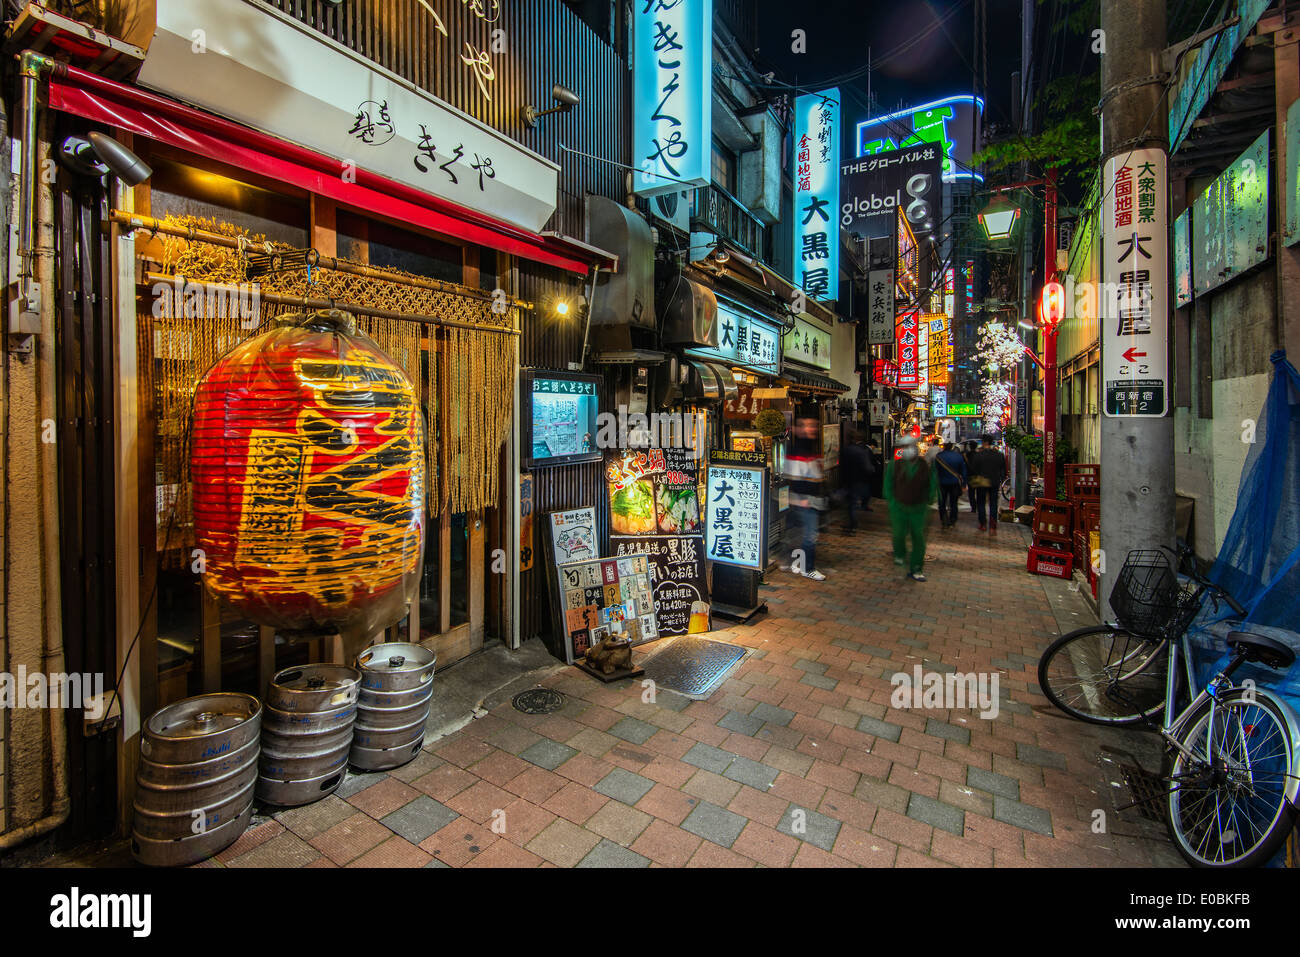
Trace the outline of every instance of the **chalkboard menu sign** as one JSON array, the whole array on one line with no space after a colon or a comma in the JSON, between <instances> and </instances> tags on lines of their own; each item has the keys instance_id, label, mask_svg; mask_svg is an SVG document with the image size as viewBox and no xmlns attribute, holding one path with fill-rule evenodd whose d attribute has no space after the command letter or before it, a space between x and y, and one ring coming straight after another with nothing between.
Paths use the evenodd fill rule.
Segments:
<instances>
[{"instance_id":1,"label":"chalkboard menu sign","mask_svg":"<svg viewBox=\"0 0 1300 957\"><path fill-rule=\"evenodd\" d=\"M708 590L702 536L667 536L611 537L612 550L617 557L643 555L648 558L655 611L655 619L659 635L680 635L708 630Z\"/></svg>"},{"instance_id":2,"label":"chalkboard menu sign","mask_svg":"<svg viewBox=\"0 0 1300 957\"><path fill-rule=\"evenodd\" d=\"M658 635L681 635L689 632L693 612L697 631L708 630L708 592L705 572L699 501L699 461L695 450L687 448L624 449L607 453L605 460L606 481L611 508L610 551L614 556L645 555L649 561Z\"/></svg>"}]
</instances>

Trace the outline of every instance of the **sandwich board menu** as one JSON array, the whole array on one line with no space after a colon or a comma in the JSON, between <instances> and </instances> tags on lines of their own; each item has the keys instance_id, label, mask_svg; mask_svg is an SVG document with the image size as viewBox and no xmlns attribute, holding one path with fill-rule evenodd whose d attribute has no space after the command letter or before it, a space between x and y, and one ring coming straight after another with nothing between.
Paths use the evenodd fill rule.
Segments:
<instances>
[{"instance_id":1,"label":"sandwich board menu","mask_svg":"<svg viewBox=\"0 0 1300 957\"><path fill-rule=\"evenodd\" d=\"M672 447L616 450L606 454L605 468L610 505L610 549L614 556L641 555L648 557L658 636L677 635L708 630L708 593L699 502L699 460L695 449Z\"/></svg>"},{"instance_id":2,"label":"sandwich board menu","mask_svg":"<svg viewBox=\"0 0 1300 957\"><path fill-rule=\"evenodd\" d=\"M610 634L625 636L635 645L658 638L647 558L643 556L629 556L622 558L595 559L559 565L558 572L561 588L566 658L568 664L581 659L588 649Z\"/></svg>"},{"instance_id":3,"label":"sandwich board menu","mask_svg":"<svg viewBox=\"0 0 1300 957\"><path fill-rule=\"evenodd\" d=\"M730 450L712 453L707 472L707 494L705 524L706 558L711 561L761 571L765 568L767 552L766 517L767 507L767 473L764 454Z\"/></svg>"}]
</instances>

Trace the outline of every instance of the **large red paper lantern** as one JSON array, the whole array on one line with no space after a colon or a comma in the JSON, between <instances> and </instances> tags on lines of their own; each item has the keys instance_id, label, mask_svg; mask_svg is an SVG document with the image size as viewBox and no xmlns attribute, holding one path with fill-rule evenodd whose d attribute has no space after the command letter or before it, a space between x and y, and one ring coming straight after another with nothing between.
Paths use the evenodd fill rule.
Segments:
<instances>
[{"instance_id":1,"label":"large red paper lantern","mask_svg":"<svg viewBox=\"0 0 1300 957\"><path fill-rule=\"evenodd\" d=\"M254 622L291 632L338 631L344 635L368 636L400 618L417 588L422 565L424 472L422 419L415 391L403 371L342 312L290 316L229 352L204 375L196 388L191 460L196 541L205 565L203 580L211 593Z\"/></svg>"}]
</instances>

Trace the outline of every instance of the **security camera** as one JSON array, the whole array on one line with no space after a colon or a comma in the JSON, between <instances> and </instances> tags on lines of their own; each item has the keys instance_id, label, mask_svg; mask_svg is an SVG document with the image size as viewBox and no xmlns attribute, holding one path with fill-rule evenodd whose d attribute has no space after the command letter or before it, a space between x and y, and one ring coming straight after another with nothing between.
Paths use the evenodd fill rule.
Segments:
<instances>
[{"instance_id":1,"label":"security camera","mask_svg":"<svg viewBox=\"0 0 1300 957\"><path fill-rule=\"evenodd\" d=\"M129 186L139 185L152 175L152 169L130 150L111 137L99 131L90 131L86 137L70 136L65 139L59 149L60 157L66 166L77 173L98 178L111 172Z\"/></svg>"}]
</instances>

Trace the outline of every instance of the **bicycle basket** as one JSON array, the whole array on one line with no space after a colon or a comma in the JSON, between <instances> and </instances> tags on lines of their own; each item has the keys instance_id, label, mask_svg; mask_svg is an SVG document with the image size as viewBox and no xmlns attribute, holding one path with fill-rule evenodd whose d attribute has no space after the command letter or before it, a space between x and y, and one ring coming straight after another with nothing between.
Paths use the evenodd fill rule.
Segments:
<instances>
[{"instance_id":1,"label":"bicycle basket","mask_svg":"<svg viewBox=\"0 0 1300 957\"><path fill-rule=\"evenodd\" d=\"M1161 638L1172 633L1193 611L1165 554L1156 550L1136 550L1129 553L1114 583L1110 596L1110 604L1120 625L1133 634L1142 637Z\"/></svg>"}]
</instances>

